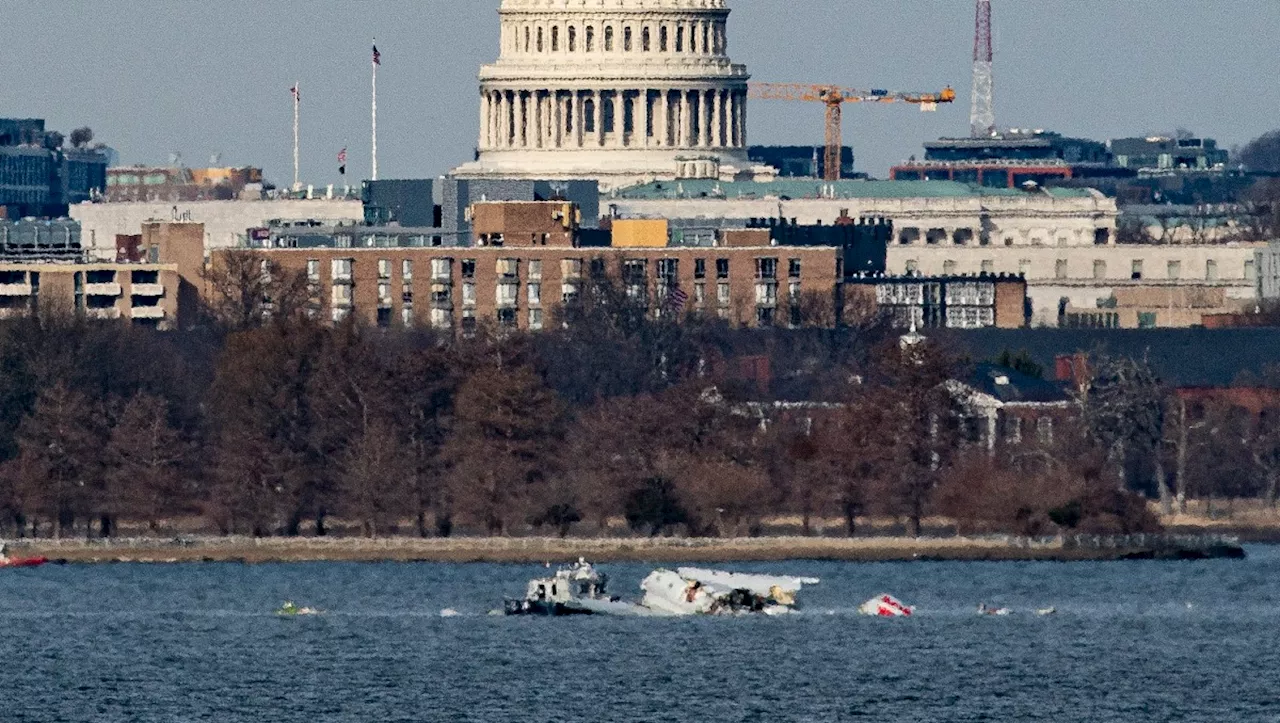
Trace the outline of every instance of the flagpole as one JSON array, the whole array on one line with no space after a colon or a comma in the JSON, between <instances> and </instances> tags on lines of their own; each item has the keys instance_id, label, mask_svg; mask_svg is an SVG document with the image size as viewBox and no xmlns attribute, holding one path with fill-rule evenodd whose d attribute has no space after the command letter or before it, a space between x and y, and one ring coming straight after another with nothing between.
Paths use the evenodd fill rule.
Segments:
<instances>
[{"instance_id":1,"label":"flagpole","mask_svg":"<svg viewBox=\"0 0 1280 723\"><path fill-rule=\"evenodd\" d=\"M293 172L293 189L296 190L300 187L300 166L299 143L300 91L298 82L295 82L293 93Z\"/></svg>"},{"instance_id":2,"label":"flagpole","mask_svg":"<svg viewBox=\"0 0 1280 723\"><path fill-rule=\"evenodd\" d=\"M377 120L377 76L378 62L376 56L372 62L372 104L371 111L372 159L371 180L378 181ZM376 37L373 44L376 50Z\"/></svg>"}]
</instances>

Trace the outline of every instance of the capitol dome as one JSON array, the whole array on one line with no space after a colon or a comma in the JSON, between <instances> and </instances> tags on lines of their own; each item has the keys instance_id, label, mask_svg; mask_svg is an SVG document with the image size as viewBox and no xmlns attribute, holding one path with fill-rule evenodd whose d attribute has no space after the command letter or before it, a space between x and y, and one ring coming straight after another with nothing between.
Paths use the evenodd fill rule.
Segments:
<instances>
[{"instance_id":1,"label":"capitol dome","mask_svg":"<svg viewBox=\"0 0 1280 723\"><path fill-rule=\"evenodd\" d=\"M748 70L728 57L727 0L503 0L500 10L500 54L498 60L480 70L480 130L478 160L453 171L460 178L493 177L552 179L595 178L607 188L654 180L682 178L750 178L774 169L750 166L746 155Z\"/></svg>"}]
</instances>

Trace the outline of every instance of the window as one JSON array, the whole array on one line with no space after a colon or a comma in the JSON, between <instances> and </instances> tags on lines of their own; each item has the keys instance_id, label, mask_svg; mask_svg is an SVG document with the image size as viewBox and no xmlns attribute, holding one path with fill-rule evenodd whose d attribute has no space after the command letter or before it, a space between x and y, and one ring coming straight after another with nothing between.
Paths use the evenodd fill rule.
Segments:
<instances>
[{"instance_id":1,"label":"window","mask_svg":"<svg viewBox=\"0 0 1280 723\"><path fill-rule=\"evenodd\" d=\"M551 52L559 52L559 26L553 26L551 30Z\"/></svg>"},{"instance_id":2,"label":"window","mask_svg":"<svg viewBox=\"0 0 1280 723\"><path fill-rule=\"evenodd\" d=\"M1055 267L1055 279L1064 279L1068 278L1068 261L1065 259L1057 259Z\"/></svg>"},{"instance_id":3,"label":"window","mask_svg":"<svg viewBox=\"0 0 1280 723\"><path fill-rule=\"evenodd\" d=\"M1177 280L1180 278L1181 270L1181 262L1177 260L1172 260L1167 263L1167 276L1169 280Z\"/></svg>"},{"instance_id":4,"label":"window","mask_svg":"<svg viewBox=\"0 0 1280 723\"><path fill-rule=\"evenodd\" d=\"M791 304L795 304L799 302L801 294L801 283L797 281L789 282L788 291L788 297Z\"/></svg>"},{"instance_id":5,"label":"window","mask_svg":"<svg viewBox=\"0 0 1280 723\"><path fill-rule=\"evenodd\" d=\"M773 324L775 316L775 309L771 307L758 307L756 313L757 323L762 326L769 326Z\"/></svg>"},{"instance_id":6,"label":"window","mask_svg":"<svg viewBox=\"0 0 1280 723\"><path fill-rule=\"evenodd\" d=\"M538 260L530 260L527 262L528 268L528 278L532 280L537 279L541 279L543 263L540 259Z\"/></svg>"},{"instance_id":7,"label":"window","mask_svg":"<svg viewBox=\"0 0 1280 723\"><path fill-rule=\"evenodd\" d=\"M647 260L643 259L625 259L622 264L622 274L624 282L630 284L641 284L646 282L647 278Z\"/></svg>"},{"instance_id":8,"label":"window","mask_svg":"<svg viewBox=\"0 0 1280 723\"><path fill-rule=\"evenodd\" d=\"M432 327L438 329L448 329L452 327L453 320L452 311L449 309L436 308L431 310L430 321Z\"/></svg>"},{"instance_id":9,"label":"window","mask_svg":"<svg viewBox=\"0 0 1280 723\"><path fill-rule=\"evenodd\" d=\"M497 318L499 325L504 328L515 328L517 325L517 313L515 308L499 308L496 313Z\"/></svg>"},{"instance_id":10,"label":"window","mask_svg":"<svg viewBox=\"0 0 1280 723\"><path fill-rule=\"evenodd\" d=\"M583 115L582 124L585 133L596 133L595 109L596 107L594 100L588 98L583 105Z\"/></svg>"},{"instance_id":11,"label":"window","mask_svg":"<svg viewBox=\"0 0 1280 723\"><path fill-rule=\"evenodd\" d=\"M562 303L570 303L578 298L579 288L578 284L573 282L566 282L562 284Z\"/></svg>"},{"instance_id":12,"label":"window","mask_svg":"<svg viewBox=\"0 0 1280 723\"><path fill-rule=\"evenodd\" d=\"M696 282L694 285L694 299L696 307L701 308L705 305L706 284L703 282Z\"/></svg>"},{"instance_id":13,"label":"window","mask_svg":"<svg viewBox=\"0 0 1280 723\"><path fill-rule=\"evenodd\" d=\"M1021 417L1007 417L1005 420L1005 437L1006 441L1017 444L1022 442L1022 437L1023 421Z\"/></svg>"},{"instance_id":14,"label":"window","mask_svg":"<svg viewBox=\"0 0 1280 723\"><path fill-rule=\"evenodd\" d=\"M331 298L332 306L350 306L352 302L352 287L348 285L336 285L332 287Z\"/></svg>"},{"instance_id":15,"label":"window","mask_svg":"<svg viewBox=\"0 0 1280 723\"><path fill-rule=\"evenodd\" d=\"M729 306L731 298L730 285L727 283L717 283L717 301L720 306Z\"/></svg>"},{"instance_id":16,"label":"window","mask_svg":"<svg viewBox=\"0 0 1280 723\"><path fill-rule=\"evenodd\" d=\"M344 281L348 281L352 280L353 264L353 259L333 259L331 262L331 276L334 282Z\"/></svg>"},{"instance_id":17,"label":"window","mask_svg":"<svg viewBox=\"0 0 1280 723\"><path fill-rule=\"evenodd\" d=\"M543 28L539 27L536 34L536 50L540 53L544 51ZM528 52L528 30L526 27L525 48L526 52Z\"/></svg>"},{"instance_id":18,"label":"window","mask_svg":"<svg viewBox=\"0 0 1280 723\"><path fill-rule=\"evenodd\" d=\"M659 52L667 52L668 48L668 28L664 25L659 28Z\"/></svg>"},{"instance_id":19,"label":"window","mask_svg":"<svg viewBox=\"0 0 1280 723\"><path fill-rule=\"evenodd\" d=\"M543 329L543 311L540 309L529 309L529 329L535 331Z\"/></svg>"},{"instance_id":20,"label":"window","mask_svg":"<svg viewBox=\"0 0 1280 723\"><path fill-rule=\"evenodd\" d=\"M956 272L956 261L948 259L944 261L943 266L943 275L954 275Z\"/></svg>"},{"instance_id":21,"label":"window","mask_svg":"<svg viewBox=\"0 0 1280 723\"><path fill-rule=\"evenodd\" d=\"M1039 417L1036 422L1037 436L1040 443L1045 445L1052 444L1053 440L1053 420L1049 417Z\"/></svg>"},{"instance_id":22,"label":"window","mask_svg":"<svg viewBox=\"0 0 1280 723\"><path fill-rule=\"evenodd\" d=\"M391 297L391 284L386 282L378 282L378 303L380 307L390 306L392 302Z\"/></svg>"},{"instance_id":23,"label":"window","mask_svg":"<svg viewBox=\"0 0 1280 723\"><path fill-rule=\"evenodd\" d=\"M391 260L387 259L379 259L377 264L378 272L378 279L387 279L391 278Z\"/></svg>"},{"instance_id":24,"label":"window","mask_svg":"<svg viewBox=\"0 0 1280 723\"><path fill-rule=\"evenodd\" d=\"M498 283L495 288L495 302L500 307L517 305L518 301L518 293L519 285L516 283Z\"/></svg>"},{"instance_id":25,"label":"window","mask_svg":"<svg viewBox=\"0 0 1280 723\"><path fill-rule=\"evenodd\" d=\"M955 245L967 245L971 244L974 238L974 234L973 229L963 228L955 230L952 236L952 240Z\"/></svg>"},{"instance_id":26,"label":"window","mask_svg":"<svg viewBox=\"0 0 1280 723\"><path fill-rule=\"evenodd\" d=\"M1244 278L1249 281L1256 281L1256 268L1254 260L1246 260L1244 263Z\"/></svg>"},{"instance_id":27,"label":"window","mask_svg":"<svg viewBox=\"0 0 1280 723\"><path fill-rule=\"evenodd\" d=\"M308 281L314 283L318 283L320 279L320 261L317 259L309 259L306 266L306 270Z\"/></svg>"},{"instance_id":28,"label":"window","mask_svg":"<svg viewBox=\"0 0 1280 723\"><path fill-rule=\"evenodd\" d=\"M474 279L475 275L476 263L475 259L464 259L461 263L461 271L463 279Z\"/></svg>"},{"instance_id":29,"label":"window","mask_svg":"<svg viewBox=\"0 0 1280 723\"><path fill-rule=\"evenodd\" d=\"M777 285L772 283L757 283L755 287L756 305L776 306L777 302Z\"/></svg>"},{"instance_id":30,"label":"window","mask_svg":"<svg viewBox=\"0 0 1280 723\"><path fill-rule=\"evenodd\" d=\"M1131 280L1141 280L1143 277L1143 261L1139 259L1132 261L1131 276Z\"/></svg>"},{"instance_id":31,"label":"window","mask_svg":"<svg viewBox=\"0 0 1280 723\"><path fill-rule=\"evenodd\" d=\"M531 283L527 285L527 296L529 305L532 306L540 305L541 301L541 283Z\"/></svg>"},{"instance_id":32,"label":"window","mask_svg":"<svg viewBox=\"0 0 1280 723\"><path fill-rule=\"evenodd\" d=\"M518 276L518 272L519 260L515 258L501 258L496 260L496 273L502 277L514 277Z\"/></svg>"},{"instance_id":33,"label":"window","mask_svg":"<svg viewBox=\"0 0 1280 723\"><path fill-rule=\"evenodd\" d=\"M801 277L802 263L800 258L791 258L789 262L788 274L789 278L796 279Z\"/></svg>"},{"instance_id":34,"label":"window","mask_svg":"<svg viewBox=\"0 0 1280 723\"><path fill-rule=\"evenodd\" d=\"M729 278L729 259L716 259L716 273L718 279L725 279Z\"/></svg>"},{"instance_id":35,"label":"window","mask_svg":"<svg viewBox=\"0 0 1280 723\"><path fill-rule=\"evenodd\" d=\"M432 280L437 281L448 282L452 280L452 267L451 269L452 259L431 259L431 274ZM472 270L472 277L474 274L474 267ZM466 267L464 261L464 273Z\"/></svg>"},{"instance_id":36,"label":"window","mask_svg":"<svg viewBox=\"0 0 1280 723\"><path fill-rule=\"evenodd\" d=\"M695 259L694 266L694 279L706 279L706 264L705 259Z\"/></svg>"},{"instance_id":37,"label":"window","mask_svg":"<svg viewBox=\"0 0 1280 723\"><path fill-rule=\"evenodd\" d=\"M349 307L339 306L335 306L332 308L331 317L334 323L340 323L349 317L350 311Z\"/></svg>"},{"instance_id":38,"label":"window","mask_svg":"<svg viewBox=\"0 0 1280 723\"><path fill-rule=\"evenodd\" d=\"M414 313L413 308L411 306L402 308L401 317L402 325L406 328L412 328L415 324Z\"/></svg>"},{"instance_id":39,"label":"window","mask_svg":"<svg viewBox=\"0 0 1280 723\"><path fill-rule=\"evenodd\" d=\"M651 51L651 42L650 29L646 27L642 29L642 51L647 52Z\"/></svg>"},{"instance_id":40,"label":"window","mask_svg":"<svg viewBox=\"0 0 1280 723\"><path fill-rule=\"evenodd\" d=\"M623 29L623 48L624 52L631 52L633 48L632 39L632 30L629 26Z\"/></svg>"},{"instance_id":41,"label":"window","mask_svg":"<svg viewBox=\"0 0 1280 723\"><path fill-rule=\"evenodd\" d=\"M409 282L413 280L413 261L406 259L402 261L402 280L405 282Z\"/></svg>"},{"instance_id":42,"label":"window","mask_svg":"<svg viewBox=\"0 0 1280 723\"><path fill-rule=\"evenodd\" d=\"M570 25L567 31L568 45L568 52L576 52L577 48L577 32L576 27Z\"/></svg>"},{"instance_id":43,"label":"window","mask_svg":"<svg viewBox=\"0 0 1280 723\"><path fill-rule=\"evenodd\" d=\"M918 261L914 259L907 259L904 265L905 273L909 274L913 274L918 273Z\"/></svg>"},{"instance_id":44,"label":"window","mask_svg":"<svg viewBox=\"0 0 1280 723\"><path fill-rule=\"evenodd\" d=\"M1138 328L1143 329L1147 329L1156 328L1158 325L1158 317L1156 312L1139 312L1137 316L1138 318Z\"/></svg>"},{"instance_id":45,"label":"window","mask_svg":"<svg viewBox=\"0 0 1280 723\"><path fill-rule=\"evenodd\" d=\"M589 53L594 52L595 31L593 26L587 26L585 30L585 51ZM611 49L611 43L609 49Z\"/></svg>"},{"instance_id":46,"label":"window","mask_svg":"<svg viewBox=\"0 0 1280 723\"><path fill-rule=\"evenodd\" d=\"M679 25L676 29L675 42L675 52L684 52L684 27Z\"/></svg>"},{"instance_id":47,"label":"window","mask_svg":"<svg viewBox=\"0 0 1280 723\"><path fill-rule=\"evenodd\" d=\"M391 326L392 314L392 310L388 307L379 307L376 312L376 324L378 328L388 328Z\"/></svg>"},{"instance_id":48,"label":"window","mask_svg":"<svg viewBox=\"0 0 1280 723\"><path fill-rule=\"evenodd\" d=\"M1107 276L1107 265L1105 260L1095 260L1093 266L1093 279L1105 279Z\"/></svg>"},{"instance_id":49,"label":"window","mask_svg":"<svg viewBox=\"0 0 1280 723\"><path fill-rule=\"evenodd\" d=\"M462 285L462 302L464 306L474 306L476 302L476 288L474 283L467 282Z\"/></svg>"},{"instance_id":50,"label":"window","mask_svg":"<svg viewBox=\"0 0 1280 723\"><path fill-rule=\"evenodd\" d=\"M981 273L986 274L995 274L994 264L994 260L983 260L980 267Z\"/></svg>"},{"instance_id":51,"label":"window","mask_svg":"<svg viewBox=\"0 0 1280 723\"><path fill-rule=\"evenodd\" d=\"M920 237L920 229L916 228L903 228L899 234L898 240L900 245L909 245L919 243Z\"/></svg>"},{"instance_id":52,"label":"window","mask_svg":"<svg viewBox=\"0 0 1280 723\"><path fill-rule=\"evenodd\" d=\"M1206 281L1214 281L1218 280L1218 269L1216 260L1210 260L1206 261Z\"/></svg>"},{"instance_id":53,"label":"window","mask_svg":"<svg viewBox=\"0 0 1280 723\"><path fill-rule=\"evenodd\" d=\"M568 279L574 279L582 277L583 263L582 259L561 259L561 273L563 278Z\"/></svg>"},{"instance_id":54,"label":"window","mask_svg":"<svg viewBox=\"0 0 1280 723\"><path fill-rule=\"evenodd\" d=\"M658 280L663 284L669 286L678 286L679 282L678 273L679 261L676 259L659 259L657 263L657 272Z\"/></svg>"},{"instance_id":55,"label":"window","mask_svg":"<svg viewBox=\"0 0 1280 723\"><path fill-rule=\"evenodd\" d=\"M926 235L926 245L937 245L946 240L947 236L945 229L935 228L928 231Z\"/></svg>"},{"instance_id":56,"label":"window","mask_svg":"<svg viewBox=\"0 0 1280 723\"><path fill-rule=\"evenodd\" d=\"M756 278L770 280L777 278L777 271L778 259L774 258L756 258Z\"/></svg>"}]
</instances>

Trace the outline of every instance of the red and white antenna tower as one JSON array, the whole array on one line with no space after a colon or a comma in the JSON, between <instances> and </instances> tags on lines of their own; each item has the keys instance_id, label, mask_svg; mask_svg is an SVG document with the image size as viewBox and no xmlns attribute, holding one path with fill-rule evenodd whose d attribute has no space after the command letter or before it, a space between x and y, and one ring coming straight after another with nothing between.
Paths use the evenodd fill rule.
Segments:
<instances>
[{"instance_id":1,"label":"red and white antenna tower","mask_svg":"<svg viewBox=\"0 0 1280 723\"><path fill-rule=\"evenodd\" d=\"M975 138L988 137L995 132L993 60L992 17L991 0L977 0L971 119L971 135Z\"/></svg>"}]
</instances>

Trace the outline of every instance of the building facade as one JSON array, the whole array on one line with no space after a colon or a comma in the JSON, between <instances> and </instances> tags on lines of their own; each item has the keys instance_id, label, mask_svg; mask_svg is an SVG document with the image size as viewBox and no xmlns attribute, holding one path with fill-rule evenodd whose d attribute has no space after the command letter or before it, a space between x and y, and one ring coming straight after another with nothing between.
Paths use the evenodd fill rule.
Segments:
<instances>
[{"instance_id":1,"label":"building facade","mask_svg":"<svg viewBox=\"0 0 1280 723\"><path fill-rule=\"evenodd\" d=\"M39 119L0 119L0 218L17 219L27 217L54 218L65 216L69 205L83 202L100 194L105 189L108 158L105 148L65 148L60 134L46 132L44 121Z\"/></svg>"},{"instance_id":2,"label":"building facade","mask_svg":"<svg viewBox=\"0 0 1280 723\"><path fill-rule=\"evenodd\" d=\"M753 168L747 156L747 70L728 56L727 0L503 0L500 11L500 54L498 60L480 70L480 129L477 160L452 172L459 178L598 179L604 187L618 187L653 179L745 177L772 173L772 168Z\"/></svg>"}]
</instances>

